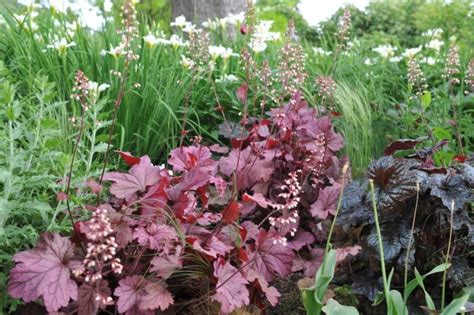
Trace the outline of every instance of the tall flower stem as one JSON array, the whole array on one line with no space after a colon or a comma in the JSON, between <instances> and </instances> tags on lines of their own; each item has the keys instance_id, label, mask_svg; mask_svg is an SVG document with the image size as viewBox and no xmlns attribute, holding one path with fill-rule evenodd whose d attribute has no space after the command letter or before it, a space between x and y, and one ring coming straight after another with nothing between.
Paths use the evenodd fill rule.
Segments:
<instances>
[{"instance_id":1,"label":"tall flower stem","mask_svg":"<svg viewBox=\"0 0 474 315\"><path fill-rule=\"evenodd\" d=\"M325 251L325 255L328 253L331 245L331 240L332 236L336 223L337 219L342 203L342 199L345 186L346 178L346 176L349 166L347 162L343 167L342 172L342 177L341 190L339 194L338 201L335 214L331 224L328 236L326 243Z\"/></svg>"},{"instance_id":2,"label":"tall flower stem","mask_svg":"<svg viewBox=\"0 0 474 315\"><path fill-rule=\"evenodd\" d=\"M408 264L411 248L412 245L414 232L416 219L419 200L419 195L420 187L418 181L416 184L416 199L414 212L410 234L407 250L407 253L405 259L405 265L404 282L404 286L406 289L408 282ZM407 297L404 297L404 301L406 304L407 300Z\"/></svg>"},{"instance_id":3,"label":"tall flower stem","mask_svg":"<svg viewBox=\"0 0 474 315\"><path fill-rule=\"evenodd\" d=\"M373 207L374 216L377 235L379 252L381 262L381 266L384 288L384 292L387 303L387 307L390 308L389 287L386 273L384 255L383 247L382 238L380 227L376 202L374 189L374 185L373 180L369 180L370 187Z\"/></svg>"},{"instance_id":4,"label":"tall flower stem","mask_svg":"<svg viewBox=\"0 0 474 315\"><path fill-rule=\"evenodd\" d=\"M450 223L449 221L450 226L447 249L445 260L445 265L448 266L448 265L450 258L450 254L452 238L453 226L454 203L454 201L453 200L451 204L450 215ZM444 309L445 304L446 284L447 271L448 267L444 269L442 281L441 306L441 311L445 310Z\"/></svg>"}]
</instances>

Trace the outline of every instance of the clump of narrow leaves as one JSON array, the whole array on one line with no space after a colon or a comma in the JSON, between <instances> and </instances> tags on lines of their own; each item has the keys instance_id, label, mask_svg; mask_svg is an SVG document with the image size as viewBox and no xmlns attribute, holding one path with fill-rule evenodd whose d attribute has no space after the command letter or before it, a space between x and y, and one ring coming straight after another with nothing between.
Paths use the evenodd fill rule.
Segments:
<instances>
[{"instance_id":1,"label":"clump of narrow leaves","mask_svg":"<svg viewBox=\"0 0 474 315\"><path fill-rule=\"evenodd\" d=\"M352 266L352 291L373 301L377 292L382 290L382 281L380 277L378 243L374 221L371 195L368 189L368 180L373 180L375 188L375 199L378 210L383 242L384 258L387 270L394 268L392 286L403 286L405 266L405 261L412 275L415 267L421 274L444 262L447 249L451 212L453 211L453 228L452 263L448 273L448 283L453 293L472 284L473 274L472 269L474 237L474 228L472 216L472 208L474 180L474 169L472 165L465 163L456 164L450 167L435 167L432 156L447 142L441 142L432 147L413 150L415 153L399 157L393 156L400 150L414 149L423 139L401 140L390 145L385 152L385 156L372 162L367 171L366 178L349 183L343 193L342 205L337 223L343 236L362 246L362 251ZM439 294L441 280L440 277L430 277L431 284L424 284L434 289ZM409 241L414 220L413 243Z\"/></svg>"},{"instance_id":2,"label":"clump of narrow leaves","mask_svg":"<svg viewBox=\"0 0 474 315\"><path fill-rule=\"evenodd\" d=\"M10 295L28 302L40 299L48 311L76 312L80 315L94 314L100 309L126 314L154 314L156 310L170 310L176 312L219 309L223 315L250 304L261 307L277 304L280 294L272 284L276 278L284 278L293 272L303 272L307 276L313 276L321 263L328 222L334 214L342 180L340 170L345 162L334 155L343 147L343 137L334 131L329 117L317 117L315 110L310 108L298 92L286 104L268 111L267 118L249 118L244 125L220 127L229 140L230 147L196 144L175 148L169 155L169 168L154 166L147 155L137 159L124 151L119 154L130 167L129 172L110 172L103 177L110 184L108 202L83 207L90 219L76 223L76 233L69 238L51 233L44 233L35 248L14 255L15 267L11 272L8 290ZM358 253L360 246L338 248L338 262Z\"/></svg>"}]
</instances>

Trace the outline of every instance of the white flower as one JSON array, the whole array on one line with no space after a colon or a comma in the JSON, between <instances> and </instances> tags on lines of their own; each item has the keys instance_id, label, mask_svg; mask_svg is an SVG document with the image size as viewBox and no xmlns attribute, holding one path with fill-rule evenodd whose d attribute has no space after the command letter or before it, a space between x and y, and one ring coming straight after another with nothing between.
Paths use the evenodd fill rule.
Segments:
<instances>
[{"instance_id":1,"label":"white flower","mask_svg":"<svg viewBox=\"0 0 474 315\"><path fill-rule=\"evenodd\" d=\"M249 43L251 44L249 44L253 51L258 53L261 52L265 51L267 47L267 44L263 41L258 40L254 40Z\"/></svg>"},{"instance_id":2,"label":"white flower","mask_svg":"<svg viewBox=\"0 0 474 315\"><path fill-rule=\"evenodd\" d=\"M51 44L47 45L47 48L51 49L55 49L58 50L59 53L63 53L70 47L76 46L76 43L72 41L70 42L69 42L64 38L54 42Z\"/></svg>"},{"instance_id":3,"label":"white flower","mask_svg":"<svg viewBox=\"0 0 474 315\"><path fill-rule=\"evenodd\" d=\"M56 11L62 13L67 13L67 11L69 7L69 1L67 0L49 0L49 6L55 10Z\"/></svg>"},{"instance_id":4,"label":"white flower","mask_svg":"<svg viewBox=\"0 0 474 315\"><path fill-rule=\"evenodd\" d=\"M394 54L397 49L397 48L390 45L381 45L371 49L375 52L376 52L382 56L382 57L387 58L394 55Z\"/></svg>"},{"instance_id":5,"label":"white flower","mask_svg":"<svg viewBox=\"0 0 474 315\"><path fill-rule=\"evenodd\" d=\"M176 17L174 21L175 22L171 22L170 26L175 26L181 28L185 27L186 23L186 19L184 15L179 15L181 16Z\"/></svg>"},{"instance_id":6,"label":"white flower","mask_svg":"<svg viewBox=\"0 0 474 315\"><path fill-rule=\"evenodd\" d=\"M110 50L106 51L107 50L101 50L100 55L104 56L108 54L109 54L117 58L123 53L123 47L120 45L115 47L111 46L110 45Z\"/></svg>"},{"instance_id":7,"label":"white flower","mask_svg":"<svg viewBox=\"0 0 474 315\"><path fill-rule=\"evenodd\" d=\"M436 39L433 39L425 45L428 48L435 49L433 50L439 51L444 44L444 42L440 40Z\"/></svg>"},{"instance_id":8,"label":"white flower","mask_svg":"<svg viewBox=\"0 0 474 315\"><path fill-rule=\"evenodd\" d=\"M272 32L270 31L273 21L267 21L263 20L257 25L256 25L254 33L250 43L250 47L256 52L261 52L265 50L267 46L266 42L276 40L280 38L280 33L276 32Z\"/></svg>"},{"instance_id":9,"label":"white flower","mask_svg":"<svg viewBox=\"0 0 474 315\"><path fill-rule=\"evenodd\" d=\"M205 28L213 30L217 29L218 25L219 27L219 22L216 20L212 21L214 20L207 19L209 20L202 22L202 26Z\"/></svg>"},{"instance_id":10,"label":"white flower","mask_svg":"<svg viewBox=\"0 0 474 315\"><path fill-rule=\"evenodd\" d=\"M245 19L245 12L239 12L241 13L234 14L230 14L224 18L222 20L231 25L240 25Z\"/></svg>"},{"instance_id":11,"label":"white flower","mask_svg":"<svg viewBox=\"0 0 474 315\"><path fill-rule=\"evenodd\" d=\"M184 67L184 68L188 69L192 68L195 64L195 63L192 59L185 57L187 56L181 55L181 63Z\"/></svg>"},{"instance_id":12,"label":"white flower","mask_svg":"<svg viewBox=\"0 0 474 315\"><path fill-rule=\"evenodd\" d=\"M432 57L427 57L423 58L418 62L423 63L430 65L432 65L436 64L436 60Z\"/></svg>"},{"instance_id":13,"label":"white flower","mask_svg":"<svg viewBox=\"0 0 474 315\"><path fill-rule=\"evenodd\" d=\"M390 58L389 57L389 62L396 63L400 62L402 59L402 57L400 56L394 56Z\"/></svg>"},{"instance_id":14,"label":"white flower","mask_svg":"<svg viewBox=\"0 0 474 315\"><path fill-rule=\"evenodd\" d=\"M113 5L113 4L112 0L104 0L103 7L104 11L108 13L112 11Z\"/></svg>"},{"instance_id":15,"label":"white flower","mask_svg":"<svg viewBox=\"0 0 474 315\"><path fill-rule=\"evenodd\" d=\"M190 22L186 22L184 27L182 31L186 33L192 33L196 31L196 26Z\"/></svg>"},{"instance_id":16,"label":"white flower","mask_svg":"<svg viewBox=\"0 0 474 315\"><path fill-rule=\"evenodd\" d=\"M209 49L209 53L212 57L213 58L221 57L224 59L226 59L232 56L237 56L237 54L234 54L232 49L224 47L221 45L217 46L209 46L208 51Z\"/></svg>"},{"instance_id":17,"label":"white flower","mask_svg":"<svg viewBox=\"0 0 474 315\"><path fill-rule=\"evenodd\" d=\"M374 61L372 59L368 58L367 57L364 61L364 64L368 66L374 65Z\"/></svg>"},{"instance_id":18,"label":"white flower","mask_svg":"<svg viewBox=\"0 0 474 315\"><path fill-rule=\"evenodd\" d=\"M110 85L104 83L99 85L98 83L93 81L89 81L89 85L88 85L91 95L95 100L100 94L100 93L104 91L110 87Z\"/></svg>"},{"instance_id":19,"label":"white flower","mask_svg":"<svg viewBox=\"0 0 474 315\"><path fill-rule=\"evenodd\" d=\"M410 59L414 57L417 53L421 51L422 48L420 47L416 47L414 48L407 48L402 54L402 56L408 59Z\"/></svg>"},{"instance_id":20,"label":"white flower","mask_svg":"<svg viewBox=\"0 0 474 315\"><path fill-rule=\"evenodd\" d=\"M331 51L327 51L320 47L313 47L313 52L317 55L321 55L328 56L332 54L332 52Z\"/></svg>"},{"instance_id":21,"label":"white flower","mask_svg":"<svg viewBox=\"0 0 474 315\"><path fill-rule=\"evenodd\" d=\"M182 38L177 35L173 34L170 38L169 40L169 44L176 48L176 47L180 47L187 46L188 44L187 42L182 39L184 38Z\"/></svg>"},{"instance_id":22,"label":"white flower","mask_svg":"<svg viewBox=\"0 0 474 315\"><path fill-rule=\"evenodd\" d=\"M422 33L422 36L436 38L440 38L442 36L443 32L443 30L439 28L435 29L431 29L426 31L427 32Z\"/></svg>"},{"instance_id":23,"label":"white flower","mask_svg":"<svg viewBox=\"0 0 474 315\"><path fill-rule=\"evenodd\" d=\"M223 83L234 82L239 80L235 75L229 74L231 75L224 74L223 76L215 80L216 83Z\"/></svg>"},{"instance_id":24,"label":"white flower","mask_svg":"<svg viewBox=\"0 0 474 315\"><path fill-rule=\"evenodd\" d=\"M159 39L154 36L153 34L149 34L149 35L143 37L144 41L149 47L153 47L159 43Z\"/></svg>"},{"instance_id":25,"label":"white flower","mask_svg":"<svg viewBox=\"0 0 474 315\"><path fill-rule=\"evenodd\" d=\"M35 4L35 0L17 0L17 3L24 6L28 7L32 7L36 6Z\"/></svg>"}]
</instances>

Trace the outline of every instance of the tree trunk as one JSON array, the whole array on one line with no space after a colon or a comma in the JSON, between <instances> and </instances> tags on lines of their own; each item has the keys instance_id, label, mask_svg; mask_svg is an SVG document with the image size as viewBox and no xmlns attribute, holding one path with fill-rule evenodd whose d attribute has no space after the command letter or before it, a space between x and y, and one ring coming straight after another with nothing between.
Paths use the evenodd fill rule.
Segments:
<instances>
[{"instance_id":1,"label":"tree trunk","mask_svg":"<svg viewBox=\"0 0 474 315\"><path fill-rule=\"evenodd\" d=\"M187 20L192 22L200 28L203 22L209 20L207 19L222 18L230 13L234 14L245 11L247 7L247 0L171 0L172 4L173 18L181 15L185 16Z\"/></svg>"}]
</instances>

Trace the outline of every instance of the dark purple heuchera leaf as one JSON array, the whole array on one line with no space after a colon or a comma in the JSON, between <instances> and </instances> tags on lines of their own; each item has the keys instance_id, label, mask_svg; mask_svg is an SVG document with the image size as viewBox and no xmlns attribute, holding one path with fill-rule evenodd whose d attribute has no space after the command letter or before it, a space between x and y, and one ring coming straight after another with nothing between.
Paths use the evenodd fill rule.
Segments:
<instances>
[{"instance_id":1,"label":"dark purple heuchera leaf","mask_svg":"<svg viewBox=\"0 0 474 315\"><path fill-rule=\"evenodd\" d=\"M400 150L414 149L416 145L426 140L428 138L426 137L421 137L417 139L401 139L393 142L389 144L383 153L384 157L385 156L393 155L396 152Z\"/></svg>"},{"instance_id":2,"label":"dark purple heuchera leaf","mask_svg":"<svg viewBox=\"0 0 474 315\"><path fill-rule=\"evenodd\" d=\"M336 211L337 203L340 193L341 189L341 185L337 183L332 186L328 186L322 189L320 189L318 198L316 202L312 205L310 211L312 216L323 220L328 218L329 214L334 215Z\"/></svg>"},{"instance_id":3,"label":"dark purple heuchera leaf","mask_svg":"<svg viewBox=\"0 0 474 315\"><path fill-rule=\"evenodd\" d=\"M40 238L35 248L26 251L20 252L13 256L13 260L17 263L10 273L10 277L8 285L8 292L11 297L17 298L21 298L27 303L42 297L45 305L49 312L54 312L63 307L68 305L70 299L77 300L78 290L77 284L71 278L71 270L80 268L81 262L74 259L73 248L70 240L55 233L43 233Z\"/></svg>"},{"instance_id":4,"label":"dark purple heuchera leaf","mask_svg":"<svg viewBox=\"0 0 474 315\"><path fill-rule=\"evenodd\" d=\"M443 175L435 174L430 177L428 184L431 189L431 195L440 198L442 202L445 207L451 210L454 206L454 210L462 209L464 205L472 201L474 197L473 194L467 186L463 176L459 174L451 175Z\"/></svg>"},{"instance_id":5,"label":"dark purple heuchera leaf","mask_svg":"<svg viewBox=\"0 0 474 315\"><path fill-rule=\"evenodd\" d=\"M147 186L155 184L159 179L160 168L153 166L148 156L141 157L139 163L134 165L129 171L129 173L112 172L104 174L104 180L114 181L110 188L110 192L119 198L127 198L138 192L144 192Z\"/></svg>"},{"instance_id":6,"label":"dark purple heuchera leaf","mask_svg":"<svg viewBox=\"0 0 474 315\"><path fill-rule=\"evenodd\" d=\"M293 250L290 248L281 244L274 242L278 234L273 231L266 232L264 229L261 229L256 240L256 250L248 253L248 258L253 262L248 265L248 269L252 269L260 274L269 282L273 281L276 274L280 275L282 277L286 277L291 271L293 260L295 256Z\"/></svg>"},{"instance_id":7,"label":"dark purple heuchera leaf","mask_svg":"<svg viewBox=\"0 0 474 315\"><path fill-rule=\"evenodd\" d=\"M402 221L400 222L389 222L381 225L382 239L384 255L385 262L390 262L395 259L398 258L403 249L408 247L409 238L410 234L410 230L407 223ZM373 227L370 233L367 237L366 241L368 246L374 251L378 253L378 239L375 226Z\"/></svg>"},{"instance_id":8,"label":"dark purple heuchera leaf","mask_svg":"<svg viewBox=\"0 0 474 315\"><path fill-rule=\"evenodd\" d=\"M341 208L337 220L337 224L342 226L345 231L346 231L351 227L374 223L373 211L368 207L368 200L366 200L368 182L353 181L345 187L341 204Z\"/></svg>"},{"instance_id":9,"label":"dark purple heuchera leaf","mask_svg":"<svg viewBox=\"0 0 474 315\"><path fill-rule=\"evenodd\" d=\"M221 312L224 314L228 314L232 312L236 309L240 308L250 303L249 297L249 293L246 286L248 282L238 270L228 262L223 259L219 259L214 262L214 275L217 279L216 292L211 298L211 299L220 303L221 305Z\"/></svg>"},{"instance_id":10,"label":"dark purple heuchera leaf","mask_svg":"<svg viewBox=\"0 0 474 315\"><path fill-rule=\"evenodd\" d=\"M376 296L378 292L383 291L383 282L382 277L380 277L371 270L369 269L365 272L363 271L353 275L352 291L356 294L366 296L370 301L374 301Z\"/></svg>"},{"instance_id":11,"label":"dark purple heuchera leaf","mask_svg":"<svg viewBox=\"0 0 474 315\"><path fill-rule=\"evenodd\" d=\"M387 156L374 161L370 165L367 172L368 178L373 180L375 185L375 193L379 209L381 210L382 214L389 212L399 207L403 207L406 200L415 196L418 178L417 177L417 173L411 170L411 167L416 163L406 159L395 159L391 156Z\"/></svg>"},{"instance_id":12,"label":"dark purple heuchera leaf","mask_svg":"<svg viewBox=\"0 0 474 315\"><path fill-rule=\"evenodd\" d=\"M97 314L99 307L103 307L105 305L99 305L98 297L105 299L111 295L111 291L108 284L105 280L101 280L92 285L84 283L79 287L78 292L78 302L77 300L78 308L78 315L88 315Z\"/></svg>"}]
</instances>

